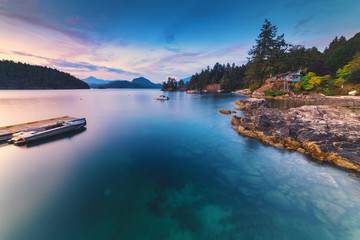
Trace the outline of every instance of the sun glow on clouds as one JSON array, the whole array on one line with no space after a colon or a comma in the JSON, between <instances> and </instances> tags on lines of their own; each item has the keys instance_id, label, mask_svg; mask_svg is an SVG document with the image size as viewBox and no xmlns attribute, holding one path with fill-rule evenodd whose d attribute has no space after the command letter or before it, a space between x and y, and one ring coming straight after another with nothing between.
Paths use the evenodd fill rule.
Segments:
<instances>
[{"instance_id":1,"label":"sun glow on clouds","mask_svg":"<svg viewBox=\"0 0 360 240\"><path fill-rule=\"evenodd\" d=\"M99 51L96 45L56 29L20 20L21 19L12 18L2 15L0 18L0 35L1 33L0 44L1 48L0 58L40 65L45 65L69 72L81 78L89 76L89 74L96 75L101 75L109 78L114 77L118 77L122 75L129 77L129 75L137 76L138 74L131 72L131 69L119 69L119 65L115 66L102 64L105 56L100 55L96 56ZM113 62L112 65L117 64Z\"/></svg>"},{"instance_id":2,"label":"sun glow on clouds","mask_svg":"<svg viewBox=\"0 0 360 240\"><path fill-rule=\"evenodd\" d=\"M72 31L67 31L62 28L42 22L38 19L30 19L19 15L0 12L0 59L5 59L40 65L44 65L68 72L80 78L85 78L89 76L112 80L119 79L130 79L140 76L145 76L155 82L166 81L166 76L174 75L180 78L188 76L210 64L224 60L224 62L231 60L239 62L239 45L224 48L191 46L178 44L173 47L140 43L126 44L119 40L109 41L93 41L80 36Z\"/></svg>"},{"instance_id":3,"label":"sun glow on clouds","mask_svg":"<svg viewBox=\"0 0 360 240\"><path fill-rule=\"evenodd\" d=\"M259 0L250 2L229 0L223 1L224 10L219 10L218 2L214 0L154 1L112 1L112 4L105 4L99 0L75 0L66 2L59 0L0 0L0 58L47 66L68 72L80 78L92 76L103 79L112 80L119 79L130 80L135 77L143 76L155 82L166 81L166 76L176 76L180 79L200 71L208 66L212 67L217 62L242 64L247 62L247 53L254 43L264 19L268 18L279 27L279 34L285 33L286 40L292 44L302 44L308 47L316 46L322 49L337 35L358 32L358 27L360 2L355 0L309 1L272 1ZM284 12L291 17L284 20ZM346 12L346 15L328 13Z\"/></svg>"}]
</instances>

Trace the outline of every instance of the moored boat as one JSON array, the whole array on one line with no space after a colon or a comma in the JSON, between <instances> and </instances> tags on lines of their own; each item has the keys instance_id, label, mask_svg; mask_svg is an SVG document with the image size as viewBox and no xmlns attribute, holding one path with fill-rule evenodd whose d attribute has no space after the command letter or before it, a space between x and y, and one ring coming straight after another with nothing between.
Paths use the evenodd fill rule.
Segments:
<instances>
[{"instance_id":1,"label":"moored boat","mask_svg":"<svg viewBox=\"0 0 360 240\"><path fill-rule=\"evenodd\" d=\"M201 92L197 90L189 90L185 92L188 94L198 94Z\"/></svg>"},{"instance_id":2,"label":"moored boat","mask_svg":"<svg viewBox=\"0 0 360 240\"><path fill-rule=\"evenodd\" d=\"M169 100L169 97L162 95L161 96L154 98L157 100Z\"/></svg>"},{"instance_id":3,"label":"moored boat","mask_svg":"<svg viewBox=\"0 0 360 240\"><path fill-rule=\"evenodd\" d=\"M24 144L28 142L50 137L64 133L77 130L83 128L86 124L86 119L84 118L80 118L82 119L78 119L67 121L59 121L55 124L39 127L27 129L13 134L13 136L9 141L8 139L8 143L12 143L16 145L19 145Z\"/></svg>"}]
</instances>

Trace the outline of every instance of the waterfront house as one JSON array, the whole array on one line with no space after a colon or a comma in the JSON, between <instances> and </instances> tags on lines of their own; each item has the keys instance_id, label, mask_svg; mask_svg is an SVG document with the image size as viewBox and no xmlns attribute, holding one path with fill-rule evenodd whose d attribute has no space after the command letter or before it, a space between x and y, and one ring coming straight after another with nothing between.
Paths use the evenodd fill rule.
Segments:
<instances>
[{"instance_id":1,"label":"waterfront house","mask_svg":"<svg viewBox=\"0 0 360 240\"><path fill-rule=\"evenodd\" d=\"M284 84L284 90L288 90L289 83L293 83L301 81L302 77L305 75L303 71L299 70L297 71L291 71L284 73L279 74L272 76L270 81L271 83L280 82Z\"/></svg>"},{"instance_id":2,"label":"waterfront house","mask_svg":"<svg viewBox=\"0 0 360 240\"><path fill-rule=\"evenodd\" d=\"M273 76L272 79L274 81L284 81L284 80L292 82L296 82L301 81L301 80L304 75L304 73L300 70L296 71L291 71L284 73L278 74Z\"/></svg>"}]
</instances>

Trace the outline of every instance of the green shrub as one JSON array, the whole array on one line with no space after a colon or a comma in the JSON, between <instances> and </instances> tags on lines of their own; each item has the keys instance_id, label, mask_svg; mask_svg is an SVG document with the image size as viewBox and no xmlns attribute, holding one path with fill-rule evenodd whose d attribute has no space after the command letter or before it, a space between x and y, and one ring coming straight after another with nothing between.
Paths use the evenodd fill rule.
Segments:
<instances>
[{"instance_id":1,"label":"green shrub","mask_svg":"<svg viewBox=\"0 0 360 240\"><path fill-rule=\"evenodd\" d=\"M273 97L287 94L289 92L278 90L276 91L266 90L265 89L264 94L267 96L273 96Z\"/></svg>"},{"instance_id":2,"label":"green shrub","mask_svg":"<svg viewBox=\"0 0 360 240\"><path fill-rule=\"evenodd\" d=\"M256 82L254 83L249 86L249 90L252 92L253 92L258 88L260 87L260 83L258 82Z\"/></svg>"},{"instance_id":3,"label":"green shrub","mask_svg":"<svg viewBox=\"0 0 360 240\"><path fill-rule=\"evenodd\" d=\"M300 84L303 89L307 91L314 89L317 90L321 90L321 86L323 86L327 84L331 84L332 82L331 76L330 75L320 76L316 76L316 74L311 72L310 71L307 75L302 78L302 82Z\"/></svg>"},{"instance_id":4,"label":"green shrub","mask_svg":"<svg viewBox=\"0 0 360 240\"><path fill-rule=\"evenodd\" d=\"M277 96L288 94L287 93L289 92L278 90L274 93L276 97Z\"/></svg>"},{"instance_id":5,"label":"green shrub","mask_svg":"<svg viewBox=\"0 0 360 240\"><path fill-rule=\"evenodd\" d=\"M316 74L312 72L310 72L302 78L302 82L300 83L302 88L305 90L310 90L315 87L314 86L314 85L309 82L311 79L311 78L316 76Z\"/></svg>"},{"instance_id":6,"label":"green shrub","mask_svg":"<svg viewBox=\"0 0 360 240\"><path fill-rule=\"evenodd\" d=\"M347 79L349 82L354 83L360 83L360 69L356 69L358 70L353 71Z\"/></svg>"},{"instance_id":7,"label":"green shrub","mask_svg":"<svg viewBox=\"0 0 360 240\"><path fill-rule=\"evenodd\" d=\"M335 87L339 87L345 83L345 79L341 78L339 78L335 80L332 82L333 87L334 86Z\"/></svg>"},{"instance_id":8,"label":"green shrub","mask_svg":"<svg viewBox=\"0 0 360 240\"><path fill-rule=\"evenodd\" d=\"M292 87L291 87L294 92L300 92L301 90L301 82L297 82L293 84Z\"/></svg>"},{"instance_id":9,"label":"green shrub","mask_svg":"<svg viewBox=\"0 0 360 240\"><path fill-rule=\"evenodd\" d=\"M273 96L274 91L269 90L265 90L264 93L266 96Z\"/></svg>"},{"instance_id":10,"label":"green shrub","mask_svg":"<svg viewBox=\"0 0 360 240\"><path fill-rule=\"evenodd\" d=\"M328 88L325 88L323 91L323 93L327 96L334 96L335 94L336 93L332 90Z\"/></svg>"},{"instance_id":11,"label":"green shrub","mask_svg":"<svg viewBox=\"0 0 360 240\"><path fill-rule=\"evenodd\" d=\"M351 72L350 71L349 69L350 67L349 63L347 66L346 64L343 68L339 68L336 73L336 77L341 78L345 78L349 76Z\"/></svg>"}]
</instances>

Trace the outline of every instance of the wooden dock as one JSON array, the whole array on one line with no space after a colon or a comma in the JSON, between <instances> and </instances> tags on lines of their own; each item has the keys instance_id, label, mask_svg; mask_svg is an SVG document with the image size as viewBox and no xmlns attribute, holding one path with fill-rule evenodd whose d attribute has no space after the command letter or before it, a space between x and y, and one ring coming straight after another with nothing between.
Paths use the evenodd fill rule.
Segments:
<instances>
[{"instance_id":1,"label":"wooden dock","mask_svg":"<svg viewBox=\"0 0 360 240\"><path fill-rule=\"evenodd\" d=\"M66 116L62 116L64 117L59 117L41 120L30 122L0 127L0 141L4 141L9 139L12 138L12 134L19 131L25 130L31 128L40 127L48 125L56 124L59 121L68 121L77 119L77 118Z\"/></svg>"}]
</instances>

